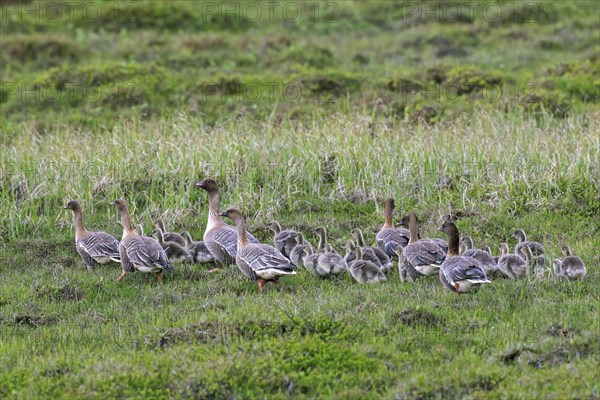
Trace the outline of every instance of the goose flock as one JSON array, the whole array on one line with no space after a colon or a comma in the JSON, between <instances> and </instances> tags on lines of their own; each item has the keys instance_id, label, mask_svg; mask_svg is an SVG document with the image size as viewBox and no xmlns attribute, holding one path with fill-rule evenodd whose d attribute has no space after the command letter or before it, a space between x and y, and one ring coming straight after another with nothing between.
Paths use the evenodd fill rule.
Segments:
<instances>
[{"instance_id":1,"label":"goose flock","mask_svg":"<svg viewBox=\"0 0 600 400\"><path fill-rule=\"evenodd\" d=\"M218 271L220 266L236 263L240 271L251 281L256 281L261 293L266 282L278 283L281 276L296 274L300 268L322 278L330 277L346 273L359 283L385 282L396 260L400 279L404 282L435 275L446 289L459 293L474 291L497 278L516 279L527 278L539 280L555 277L570 280L581 280L587 272L582 258L573 255L567 245L562 246L564 258L551 260L541 243L528 240L523 229L517 229L513 235L518 241L513 254L506 242L500 245L500 256L494 257L487 246L480 249L475 248L471 236L461 236L454 222L446 220L438 230L446 234L447 240L436 238L424 238L420 237L417 214L411 212L402 218L399 228L394 226L393 219L395 206L393 198L387 199L384 205L384 224L376 236L376 246L368 246L359 227L352 230L351 239L344 243L345 254L339 254L328 241L326 228L321 226L312 231L319 238L316 250L300 232L283 229L277 221L270 222L269 229L274 233L273 245L263 244L246 230L244 217L238 209L230 208L221 213L218 184L214 179L209 178L194 184L207 192L209 205L207 226L202 241L194 241L188 232L176 233L167 231L163 221L157 220L151 237L145 236L141 225L133 225L127 202L121 198L112 203L120 213L123 230L121 242L106 232L86 230L83 223L83 209L77 201L70 201L65 208L73 212L76 249L88 269L92 270L97 264L120 263L122 270L116 281L122 280L128 272L138 271L155 274L158 281L163 284L164 273L173 270L174 263L201 263L215 266L209 272ZM232 220L233 225L227 224L222 217Z\"/></svg>"}]
</instances>

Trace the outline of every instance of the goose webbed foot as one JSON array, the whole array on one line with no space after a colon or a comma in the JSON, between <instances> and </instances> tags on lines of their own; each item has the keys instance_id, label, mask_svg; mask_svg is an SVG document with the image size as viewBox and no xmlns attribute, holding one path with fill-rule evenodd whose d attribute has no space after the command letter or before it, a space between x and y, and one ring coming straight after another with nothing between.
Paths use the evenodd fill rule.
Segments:
<instances>
[{"instance_id":1,"label":"goose webbed foot","mask_svg":"<svg viewBox=\"0 0 600 400\"><path fill-rule=\"evenodd\" d=\"M217 267L207 271L209 273L219 272L220 270L221 269Z\"/></svg>"},{"instance_id":2,"label":"goose webbed foot","mask_svg":"<svg viewBox=\"0 0 600 400\"><path fill-rule=\"evenodd\" d=\"M453 285L457 294L460 294L459 286L458 283L454 282Z\"/></svg>"},{"instance_id":3,"label":"goose webbed foot","mask_svg":"<svg viewBox=\"0 0 600 400\"><path fill-rule=\"evenodd\" d=\"M263 287L265 283L265 281L261 279L260 278L257 282L258 287L259 291L259 293L263 294Z\"/></svg>"},{"instance_id":4,"label":"goose webbed foot","mask_svg":"<svg viewBox=\"0 0 600 400\"><path fill-rule=\"evenodd\" d=\"M158 273L156 277L158 282L161 282L159 283L164 284L164 278L162 270L160 273Z\"/></svg>"}]
</instances>

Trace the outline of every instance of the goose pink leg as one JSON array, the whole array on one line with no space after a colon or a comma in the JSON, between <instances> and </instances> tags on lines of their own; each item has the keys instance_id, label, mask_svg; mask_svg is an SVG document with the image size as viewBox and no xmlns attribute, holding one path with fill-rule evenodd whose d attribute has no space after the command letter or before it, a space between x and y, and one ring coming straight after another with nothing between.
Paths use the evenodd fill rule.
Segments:
<instances>
[{"instance_id":1,"label":"goose pink leg","mask_svg":"<svg viewBox=\"0 0 600 400\"><path fill-rule=\"evenodd\" d=\"M119 276L116 281L118 282L122 280L126 274L127 272L124 270L122 270L121 274Z\"/></svg>"}]
</instances>

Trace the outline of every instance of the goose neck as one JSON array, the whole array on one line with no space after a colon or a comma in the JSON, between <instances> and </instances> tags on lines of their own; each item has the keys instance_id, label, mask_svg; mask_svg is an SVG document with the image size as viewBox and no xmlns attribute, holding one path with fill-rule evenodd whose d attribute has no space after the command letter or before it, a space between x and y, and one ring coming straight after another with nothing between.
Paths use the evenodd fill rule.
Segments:
<instances>
[{"instance_id":1,"label":"goose neck","mask_svg":"<svg viewBox=\"0 0 600 400\"><path fill-rule=\"evenodd\" d=\"M249 241L247 237L244 219L241 215L237 215L234 217L234 221L237 229L238 237L238 251L242 249L248 245Z\"/></svg>"},{"instance_id":2,"label":"goose neck","mask_svg":"<svg viewBox=\"0 0 600 400\"><path fill-rule=\"evenodd\" d=\"M356 235L357 245L359 247L364 247L365 245L364 238L361 230L356 230L355 235Z\"/></svg>"},{"instance_id":3,"label":"goose neck","mask_svg":"<svg viewBox=\"0 0 600 400\"><path fill-rule=\"evenodd\" d=\"M326 233L324 229L322 229L318 231L319 239L318 249L320 250L324 250L325 245L327 241L326 234Z\"/></svg>"},{"instance_id":4,"label":"goose neck","mask_svg":"<svg viewBox=\"0 0 600 400\"><path fill-rule=\"evenodd\" d=\"M76 239L77 239L87 232L84 226L83 221L83 214L81 210L80 209L76 209L72 212L74 213L73 220L74 220Z\"/></svg>"},{"instance_id":5,"label":"goose neck","mask_svg":"<svg viewBox=\"0 0 600 400\"><path fill-rule=\"evenodd\" d=\"M130 214L128 208L125 208L121 210L121 220L123 228L123 238L127 236L135 233L134 228L132 224Z\"/></svg>"},{"instance_id":6,"label":"goose neck","mask_svg":"<svg viewBox=\"0 0 600 400\"><path fill-rule=\"evenodd\" d=\"M419 229L417 220L416 215L411 213L409 216L409 228L410 236L409 241L410 243L414 243L418 241L419 239Z\"/></svg>"},{"instance_id":7,"label":"goose neck","mask_svg":"<svg viewBox=\"0 0 600 400\"><path fill-rule=\"evenodd\" d=\"M393 228L393 212L394 210L393 203L391 200L387 200L385 204L384 209L384 215L385 221L382 229L386 229Z\"/></svg>"},{"instance_id":8,"label":"goose neck","mask_svg":"<svg viewBox=\"0 0 600 400\"><path fill-rule=\"evenodd\" d=\"M448 236L448 251L447 256L450 257L455 256L459 256L459 234L458 230L456 226L452 226L447 234Z\"/></svg>"},{"instance_id":9,"label":"goose neck","mask_svg":"<svg viewBox=\"0 0 600 400\"><path fill-rule=\"evenodd\" d=\"M218 191L212 191L208 193L209 206L208 221L209 226L214 226L223 225L224 223L220 214L220 200Z\"/></svg>"}]
</instances>

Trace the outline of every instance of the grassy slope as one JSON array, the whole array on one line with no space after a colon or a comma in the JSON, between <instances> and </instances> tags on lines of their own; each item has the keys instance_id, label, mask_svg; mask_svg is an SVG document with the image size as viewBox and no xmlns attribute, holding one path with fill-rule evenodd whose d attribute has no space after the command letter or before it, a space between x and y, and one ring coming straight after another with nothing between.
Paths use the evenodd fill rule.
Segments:
<instances>
[{"instance_id":1,"label":"grassy slope","mask_svg":"<svg viewBox=\"0 0 600 400\"><path fill-rule=\"evenodd\" d=\"M397 23L396 8L383 9L383 3L344 3L338 25L302 23L286 27L278 22L260 30L250 23L225 34L222 24L197 26L184 15L198 11L185 1L164 9L161 2L149 2L140 10L165 16L162 31L145 22L127 30L74 23L74 36L61 25L19 24L16 33L2 34L3 82L54 79L61 74L91 74L113 82L141 82L142 102L103 108L92 102L41 104L8 96L2 108L0 211L6 217L0 228L0 396L5 397L141 397L273 397L424 398L597 398L598 340L599 190L600 116L597 112L597 6L553 3L559 14L548 14L536 24L510 23ZM74 251L70 216L61 209L69 198L82 199L88 226L119 234L116 213L108 203L123 195L135 205L134 217L148 228L159 214L176 230L188 229L199 238L206 220L206 194L192 188L193 181L214 175L223 185L223 205L237 205L253 217L248 226L263 241L270 240L265 224L273 218L309 234L319 223L328 227L332 241L338 248L354 226L361 226L371 241L381 222L381 201L391 193L403 211L414 210L424 219L423 234L430 237L443 214L458 214L460 230L495 248L520 226L534 239L543 240L553 257L564 240L586 261L590 272L585 282L495 282L474 296L454 296L433 280L404 285L393 274L386 285L358 286L348 278L323 281L303 273L282 282L280 292L269 287L264 297L233 268L217 275L207 275L201 267L181 267L159 288L146 276L131 274L119 285L112 283L119 271L107 267L88 275ZM198 81L218 82L233 75L242 82L270 79L307 79L310 87L324 76L350 90L333 103L248 103L219 99L197 104L189 95ZM456 102L421 100L391 90L400 77L422 84L441 72L448 83L461 79L500 78L503 83L536 81L542 108L509 96L494 104L462 97ZM425 104L437 110L429 124L417 121ZM468 54L454 52L444 38L460 44ZM18 49L57 50L33 56ZM442 189L435 183L451 177L452 186ZM214 123L235 111L241 117ZM541 43L549 32L557 43ZM372 107L379 96L387 108ZM451 55L443 58L435 53L447 48ZM151 115L138 122L140 112Z\"/></svg>"}]
</instances>

